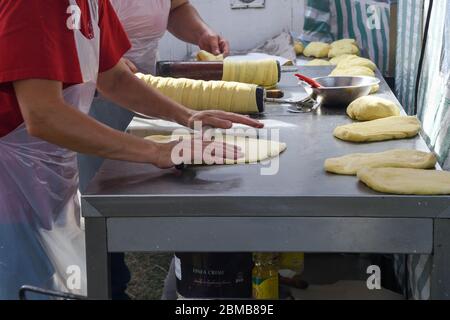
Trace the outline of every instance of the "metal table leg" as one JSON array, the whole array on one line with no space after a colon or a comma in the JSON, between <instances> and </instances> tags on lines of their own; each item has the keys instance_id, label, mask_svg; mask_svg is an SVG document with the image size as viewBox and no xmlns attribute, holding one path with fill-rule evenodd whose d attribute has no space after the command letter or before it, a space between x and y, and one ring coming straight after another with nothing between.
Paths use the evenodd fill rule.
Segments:
<instances>
[{"instance_id":1,"label":"metal table leg","mask_svg":"<svg viewBox=\"0 0 450 320\"><path fill-rule=\"evenodd\" d=\"M86 234L86 242L87 280L88 298L96 300L105 300L111 298L110 261L107 244L107 237L106 218L86 218L85 222Z\"/></svg>"},{"instance_id":2,"label":"metal table leg","mask_svg":"<svg viewBox=\"0 0 450 320\"><path fill-rule=\"evenodd\" d=\"M432 267L431 272L431 299L434 300L450 299L450 219L436 219L434 223L434 250Z\"/></svg>"}]
</instances>

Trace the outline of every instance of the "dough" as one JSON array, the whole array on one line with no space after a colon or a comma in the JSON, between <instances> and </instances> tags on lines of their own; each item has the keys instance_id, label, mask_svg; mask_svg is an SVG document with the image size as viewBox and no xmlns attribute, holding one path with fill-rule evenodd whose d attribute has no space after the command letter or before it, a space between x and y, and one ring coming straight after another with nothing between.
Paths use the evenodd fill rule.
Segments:
<instances>
[{"instance_id":1,"label":"dough","mask_svg":"<svg viewBox=\"0 0 450 320\"><path fill-rule=\"evenodd\" d=\"M273 59L252 60L248 61L242 61L227 59L224 62L223 81L233 81L254 84L266 87L272 87L278 84L279 72L277 61Z\"/></svg>"},{"instance_id":2,"label":"dough","mask_svg":"<svg viewBox=\"0 0 450 320\"><path fill-rule=\"evenodd\" d=\"M287 144L268 140L250 138L241 136L223 136L219 135L215 137L215 142L220 142L224 141L231 145L236 145L240 147L245 156L236 160L226 159L224 163L228 165L237 164L245 164L256 163L276 157L286 150ZM178 140L181 138L190 139L193 137L185 134L185 136L179 135L173 135L171 136L152 136L145 138L158 143L166 143Z\"/></svg>"},{"instance_id":3,"label":"dough","mask_svg":"<svg viewBox=\"0 0 450 320\"><path fill-rule=\"evenodd\" d=\"M255 85L234 82L214 81L209 81L155 77L151 75L136 74L138 77L143 80L150 86L156 89L166 96L187 107L194 110L220 110L245 114L250 113L257 113L258 109L256 97L256 92L257 86Z\"/></svg>"},{"instance_id":4,"label":"dough","mask_svg":"<svg viewBox=\"0 0 450 320\"><path fill-rule=\"evenodd\" d=\"M334 130L334 136L344 141L357 142L370 142L400 139L415 137L421 131L421 123L416 117L410 116L399 116L397 117L392 117L359 123L355 123L338 127Z\"/></svg>"},{"instance_id":5,"label":"dough","mask_svg":"<svg viewBox=\"0 0 450 320\"><path fill-rule=\"evenodd\" d=\"M202 50L198 52L196 57L198 61L208 62L219 61L224 61L224 57L223 54L218 55L216 56L206 51Z\"/></svg>"},{"instance_id":6,"label":"dough","mask_svg":"<svg viewBox=\"0 0 450 320\"><path fill-rule=\"evenodd\" d=\"M354 120L364 121L368 121L373 120L395 116L400 116L400 109L396 104L389 100L378 97L372 96L365 96L355 100L348 106L347 111L348 116Z\"/></svg>"},{"instance_id":7,"label":"dough","mask_svg":"<svg viewBox=\"0 0 450 320\"><path fill-rule=\"evenodd\" d=\"M369 94L373 94L378 92L380 88L380 85L378 84L376 85L374 85L371 89L371 90Z\"/></svg>"},{"instance_id":8,"label":"dough","mask_svg":"<svg viewBox=\"0 0 450 320\"><path fill-rule=\"evenodd\" d=\"M433 153L429 153L411 150L396 149L380 153L362 153L352 154L337 158L333 158L325 160L325 170L332 173L346 175L356 175L358 171L363 168L377 168L384 167L403 168L426 169L431 169L435 168L437 161L436 157Z\"/></svg>"},{"instance_id":9,"label":"dough","mask_svg":"<svg viewBox=\"0 0 450 320\"><path fill-rule=\"evenodd\" d=\"M338 56L350 54L351 55L360 55L360 51L358 47L356 45L350 44L343 44L345 45L332 46L328 54L328 57L331 58L338 57Z\"/></svg>"},{"instance_id":10,"label":"dough","mask_svg":"<svg viewBox=\"0 0 450 320\"><path fill-rule=\"evenodd\" d=\"M346 59L348 59L353 57L357 57L359 56L349 54L346 54L330 59L330 63L333 65L338 65L338 63Z\"/></svg>"},{"instance_id":11,"label":"dough","mask_svg":"<svg viewBox=\"0 0 450 320\"><path fill-rule=\"evenodd\" d=\"M311 42L305 49L303 54L307 57L324 58L328 57L328 54L331 48L329 44L321 42Z\"/></svg>"},{"instance_id":12,"label":"dough","mask_svg":"<svg viewBox=\"0 0 450 320\"><path fill-rule=\"evenodd\" d=\"M344 39L338 40L336 41L331 44L331 47L336 47L344 45L353 45L357 46L357 43L355 39L348 38L350 39Z\"/></svg>"},{"instance_id":13,"label":"dough","mask_svg":"<svg viewBox=\"0 0 450 320\"><path fill-rule=\"evenodd\" d=\"M295 41L294 44L294 49L296 53L296 55L301 55L304 51L304 47L303 43L302 43L299 41Z\"/></svg>"},{"instance_id":14,"label":"dough","mask_svg":"<svg viewBox=\"0 0 450 320\"><path fill-rule=\"evenodd\" d=\"M375 75L374 71L367 67L361 66L353 66L349 67L338 67L331 72L330 76L364 76L375 77Z\"/></svg>"},{"instance_id":15,"label":"dough","mask_svg":"<svg viewBox=\"0 0 450 320\"><path fill-rule=\"evenodd\" d=\"M345 55L344 58L338 61L337 66L339 68L346 69L354 67L366 67L374 71L378 68L377 67L375 63L368 59L360 57L353 55Z\"/></svg>"},{"instance_id":16,"label":"dough","mask_svg":"<svg viewBox=\"0 0 450 320\"><path fill-rule=\"evenodd\" d=\"M329 61L321 59L315 59L311 61L310 61L305 65L309 66L329 66L332 64Z\"/></svg>"},{"instance_id":17,"label":"dough","mask_svg":"<svg viewBox=\"0 0 450 320\"><path fill-rule=\"evenodd\" d=\"M374 190L383 193L407 195L446 195L450 194L450 172L429 170L397 168L365 168L358 171L358 177L361 181Z\"/></svg>"},{"instance_id":18,"label":"dough","mask_svg":"<svg viewBox=\"0 0 450 320\"><path fill-rule=\"evenodd\" d=\"M343 66L345 67L338 67L331 72L329 76L362 76L375 77L375 72L369 68L364 66L351 66L347 67ZM378 84L373 86L370 92L370 95L379 91L380 86Z\"/></svg>"}]
</instances>

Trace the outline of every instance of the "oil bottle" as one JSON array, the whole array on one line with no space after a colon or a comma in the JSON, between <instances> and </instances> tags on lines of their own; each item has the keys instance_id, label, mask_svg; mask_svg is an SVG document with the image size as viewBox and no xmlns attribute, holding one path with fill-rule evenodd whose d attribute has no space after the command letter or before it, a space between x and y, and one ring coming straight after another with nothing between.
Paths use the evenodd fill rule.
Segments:
<instances>
[{"instance_id":1,"label":"oil bottle","mask_svg":"<svg viewBox=\"0 0 450 320\"><path fill-rule=\"evenodd\" d=\"M282 277L287 278L292 278L300 276L304 270L304 253L281 253L279 257L279 273Z\"/></svg>"},{"instance_id":2,"label":"oil bottle","mask_svg":"<svg viewBox=\"0 0 450 320\"><path fill-rule=\"evenodd\" d=\"M259 300L279 300L279 288L278 265L278 260L277 262L278 255L273 253L255 253L253 257L254 261L254 267L252 273L252 284L253 298Z\"/></svg>"}]
</instances>

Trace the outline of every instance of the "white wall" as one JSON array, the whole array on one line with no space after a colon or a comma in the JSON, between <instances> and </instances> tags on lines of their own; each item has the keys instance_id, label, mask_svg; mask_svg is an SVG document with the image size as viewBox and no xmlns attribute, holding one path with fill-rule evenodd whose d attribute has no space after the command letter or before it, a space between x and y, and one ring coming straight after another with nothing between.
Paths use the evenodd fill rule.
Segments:
<instances>
[{"instance_id":1,"label":"white wall","mask_svg":"<svg viewBox=\"0 0 450 320\"><path fill-rule=\"evenodd\" d=\"M299 34L303 25L304 17L304 4L305 0L266 0L266 5L264 9L231 9L230 4L230 0L191 0L203 18L211 27L230 41L232 50L243 50L253 48L270 38L277 35L284 30L289 30ZM175 60L182 59L198 49L193 46L187 45L178 40L168 33L161 42L160 47L160 55L162 60Z\"/></svg>"}]
</instances>

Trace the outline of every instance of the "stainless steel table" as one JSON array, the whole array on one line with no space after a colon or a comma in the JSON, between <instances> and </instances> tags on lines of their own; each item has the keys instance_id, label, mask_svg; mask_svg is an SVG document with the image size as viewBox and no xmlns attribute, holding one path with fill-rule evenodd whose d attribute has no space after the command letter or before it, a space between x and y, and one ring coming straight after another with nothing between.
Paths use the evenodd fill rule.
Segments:
<instances>
[{"instance_id":1,"label":"stainless steel table","mask_svg":"<svg viewBox=\"0 0 450 320\"><path fill-rule=\"evenodd\" d=\"M432 298L450 298L450 197L395 196L376 193L357 181L355 177L338 176L325 173L322 165L326 158L357 152L374 152L397 148L429 149L421 138L366 144L354 144L335 139L332 134L335 126L351 122L342 109L322 109L313 114L292 114L287 112L287 106L272 106L260 118L279 130L281 141L286 142L289 148L281 155L278 175L260 176L261 165L247 165L192 168L182 172L175 170L160 170L148 165L106 160L82 198L82 210L86 226L88 293L90 298L101 299L110 297L108 255L112 252L241 252L276 251L427 254L433 254ZM283 73L281 86L288 94L301 96L305 94L297 85L292 73ZM327 67L300 67L302 72L311 76L327 75L331 69ZM386 84L382 82L380 94L396 99Z\"/></svg>"}]
</instances>

